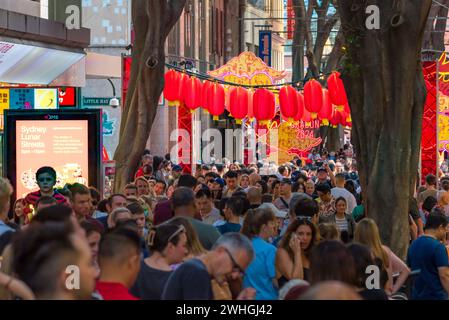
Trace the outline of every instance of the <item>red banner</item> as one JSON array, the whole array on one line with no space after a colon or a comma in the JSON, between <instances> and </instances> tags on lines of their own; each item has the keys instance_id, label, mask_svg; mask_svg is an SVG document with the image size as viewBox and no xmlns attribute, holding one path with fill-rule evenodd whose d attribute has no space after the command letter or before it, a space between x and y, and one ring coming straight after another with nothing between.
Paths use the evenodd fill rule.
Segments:
<instances>
[{"instance_id":1,"label":"red banner","mask_svg":"<svg viewBox=\"0 0 449 320\"><path fill-rule=\"evenodd\" d=\"M292 40L294 35L295 21L295 16L292 0L288 0L287 7L287 36L290 41L291 38Z\"/></svg>"}]
</instances>

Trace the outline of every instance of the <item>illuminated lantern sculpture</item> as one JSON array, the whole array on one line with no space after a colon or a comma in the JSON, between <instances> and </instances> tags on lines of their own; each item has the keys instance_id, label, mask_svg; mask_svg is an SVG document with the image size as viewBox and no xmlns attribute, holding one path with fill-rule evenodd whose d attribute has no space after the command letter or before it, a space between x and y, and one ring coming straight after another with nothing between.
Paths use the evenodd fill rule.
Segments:
<instances>
[{"instance_id":1,"label":"illuminated lantern sculpture","mask_svg":"<svg viewBox=\"0 0 449 320\"><path fill-rule=\"evenodd\" d=\"M343 82L340 77L340 73L338 72L333 72L327 81L327 85L332 103L337 106L337 110L339 111L343 111L344 107L344 105L348 103L347 97Z\"/></svg>"},{"instance_id":2,"label":"illuminated lantern sculpture","mask_svg":"<svg viewBox=\"0 0 449 320\"><path fill-rule=\"evenodd\" d=\"M296 93L297 105L298 105L297 112L294 118L295 121L301 121L303 117L305 111L304 108L304 97L302 93L298 92Z\"/></svg>"},{"instance_id":3,"label":"illuminated lantern sculpture","mask_svg":"<svg viewBox=\"0 0 449 320\"><path fill-rule=\"evenodd\" d=\"M163 93L165 98L168 102L168 106L179 106L182 96L182 86L179 85L181 78L181 73L177 72L173 70L169 70L165 75L165 81Z\"/></svg>"},{"instance_id":4,"label":"illuminated lantern sculpture","mask_svg":"<svg viewBox=\"0 0 449 320\"><path fill-rule=\"evenodd\" d=\"M254 115L260 125L267 125L270 120L274 118L275 114L275 95L270 91L266 89L257 89L254 95L253 102L254 110L253 108Z\"/></svg>"},{"instance_id":5,"label":"illuminated lantern sculpture","mask_svg":"<svg viewBox=\"0 0 449 320\"><path fill-rule=\"evenodd\" d=\"M201 81L197 78L193 77L187 77L184 82L183 84L184 88L183 90L184 100L185 105L193 112L196 109L201 106L202 102L202 85Z\"/></svg>"},{"instance_id":6,"label":"illuminated lantern sculpture","mask_svg":"<svg viewBox=\"0 0 449 320\"><path fill-rule=\"evenodd\" d=\"M282 116L286 118L289 122L293 121L298 112L298 104L297 91L291 86L284 86L280 89L279 96L280 108Z\"/></svg>"},{"instance_id":7,"label":"illuminated lantern sculpture","mask_svg":"<svg viewBox=\"0 0 449 320\"><path fill-rule=\"evenodd\" d=\"M323 105L320 111L319 112L318 117L321 121L324 126L328 126L329 125L329 121L332 116L333 107L332 103L330 99L329 91L327 89L323 89Z\"/></svg>"},{"instance_id":8,"label":"illuminated lantern sculpture","mask_svg":"<svg viewBox=\"0 0 449 320\"><path fill-rule=\"evenodd\" d=\"M224 87L220 84L217 83L213 83L208 89L207 100L208 98L208 105L209 103L208 109L210 114L213 115L213 120L217 121L218 119L219 121L219 116L224 112L225 108L225 94Z\"/></svg>"},{"instance_id":9,"label":"illuminated lantern sculpture","mask_svg":"<svg viewBox=\"0 0 449 320\"><path fill-rule=\"evenodd\" d=\"M248 92L245 88L241 87L236 87L231 89L230 94L230 113L236 120L237 125L242 123L242 119L246 117L248 113Z\"/></svg>"},{"instance_id":10,"label":"illuminated lantern sculpture","mask_svg":"<svg viewBox=\"0 0 449 320\"><path fill-rule=\"evenodd\" d=\"M320 110L321 110L323 103L323 95L322 88L320 84L317 80L313 79L308 81L304 87L304 101L305 107L310 113L312 119L316 119Z\"/></svg>"}]
</instances>

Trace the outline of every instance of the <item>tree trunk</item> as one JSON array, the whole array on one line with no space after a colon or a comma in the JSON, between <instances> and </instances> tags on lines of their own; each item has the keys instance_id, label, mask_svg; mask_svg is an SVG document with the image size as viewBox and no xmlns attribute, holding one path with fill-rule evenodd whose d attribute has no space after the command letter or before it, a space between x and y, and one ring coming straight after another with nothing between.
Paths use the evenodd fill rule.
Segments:
<instances>
[{"instance_id":1,"label":"tree trunk","mask_svg":"<svg viewBox=\"0 0 449 320\"><path fill-rule=\"evenodd\" d=\"M347 48L343 77L352 109L353 129L352 139L357 156L367 215L377 221L383 242L387 245L400 257L405 257L409 239L408 213L409 209L409 200L416 178L421 136L421 124L425 94L425 89L420 58L423 35L432 0L376 0L369 3L379 6L381 19L381 30L367 30L365 26L366 15L364 1L358 0L337 0Z\"/></svg>"},{"instance_id":2,"label":"tree trunk","mask_svg":"<svg viewBox=\"0 0 449 320\"><path fill-rule=\"evenodd\" d=\"M431 7L425 30L423 44L423 50L437 50L440 54L445 51L444 39L447 21L448 13L449 0L439 0L438 3L434 2Z\"/></svg>"},{"instance_id":3,"label":"tree trunk","mask_svg":"<svg viewBox=\"0 0 449 320\"><path fill-rule=\"evenodd\" d=\"M116 170L114 192L120 192L127 183L133 179L147 142L156 113L158 102L163 89L165 64L165 41L170 31L179 18L185 4L186 0L133 0L132 5L132 13L135 38L132 54L132 66L129 89L122 114L119 143L114 156L116 163Z\"/></svg>"}]
</instances>

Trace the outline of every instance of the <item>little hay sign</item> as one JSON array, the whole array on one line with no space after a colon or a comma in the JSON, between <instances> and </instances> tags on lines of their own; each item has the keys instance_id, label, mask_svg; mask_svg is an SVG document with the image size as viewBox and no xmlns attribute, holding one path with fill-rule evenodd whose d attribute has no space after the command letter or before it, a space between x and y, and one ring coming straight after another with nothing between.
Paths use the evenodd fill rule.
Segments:
<instances>
[{"instance_id":1,"label":"little hay sign","mask_svg":"<svg viewBox=\"0 0 449 320\"><path fill-rule=\"evenodd\" d=\"M110 100L114 98L111 97L83 97L83 106L109 106L110 104Z\"/></svg>"}]
</instances>

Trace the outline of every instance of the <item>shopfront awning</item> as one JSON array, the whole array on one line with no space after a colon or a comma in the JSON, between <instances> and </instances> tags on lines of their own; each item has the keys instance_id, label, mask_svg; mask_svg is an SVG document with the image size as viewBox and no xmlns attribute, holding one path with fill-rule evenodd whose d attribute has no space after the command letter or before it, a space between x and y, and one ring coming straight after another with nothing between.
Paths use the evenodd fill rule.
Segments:
<instances>
[{"instance_id":1,"label":"shopfront awning","mask_svg":"<svg viewBox=\"0 0 449 320\"><path fill-rule=\"evenodd\" d=\"M80 53L34 46L14 43L10 42L0 41L0 82L16 84L50 85L56 79L63 74L76 63L85 57L85 54Z\"/></svg>"}]
</instances>

